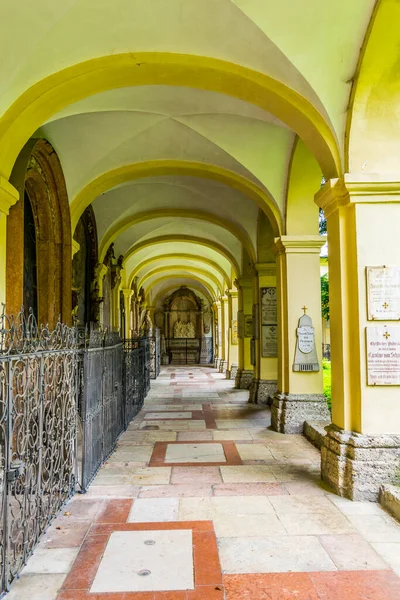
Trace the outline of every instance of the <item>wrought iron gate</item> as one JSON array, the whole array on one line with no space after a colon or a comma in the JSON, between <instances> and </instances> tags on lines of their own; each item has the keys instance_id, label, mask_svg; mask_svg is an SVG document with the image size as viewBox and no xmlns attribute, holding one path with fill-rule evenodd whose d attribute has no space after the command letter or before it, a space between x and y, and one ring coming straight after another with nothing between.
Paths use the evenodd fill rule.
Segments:
<instances>
[{"instance_id":1,"label":"wrought iron gate","mask_svg":"<svg viewBox=\"0 0 400 600\"><path fill-rule=\"evenodd\" d=\"M65 501L73 495L75 489L77 358L77 346L76 331L59 323L53 332L43 327L39 329L32 314L26 319L22 311L16 318L8 318L3 314L0 319L0 540L0 595L8 589L32 552L41 535Z\"/></svg>"}]
</instances>

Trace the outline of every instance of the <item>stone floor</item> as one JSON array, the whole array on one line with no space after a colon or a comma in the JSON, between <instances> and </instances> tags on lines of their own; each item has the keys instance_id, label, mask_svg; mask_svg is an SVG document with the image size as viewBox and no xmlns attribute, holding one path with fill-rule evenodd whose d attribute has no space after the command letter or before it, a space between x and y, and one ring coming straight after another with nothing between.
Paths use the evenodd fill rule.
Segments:
<instances>
[{"instance_id":1,"label":"stone floor","mask_svg":"<svg viewBox=\"0 0 400 600\"><path fill-rule=\"evenodd\" d=\"M335 496L320 481L320 453L300 435L285 436L269 430L270 416L268 409L247 404L248 392L234 390L232 384L211 368L165 368L152 388L141 413L122 436L114 453L98 474L87 495L76 495L49 529L7 598L11 600L377 600L400 600L400 526L376 504L352 502Z\"/></svg>"}]
</instances>

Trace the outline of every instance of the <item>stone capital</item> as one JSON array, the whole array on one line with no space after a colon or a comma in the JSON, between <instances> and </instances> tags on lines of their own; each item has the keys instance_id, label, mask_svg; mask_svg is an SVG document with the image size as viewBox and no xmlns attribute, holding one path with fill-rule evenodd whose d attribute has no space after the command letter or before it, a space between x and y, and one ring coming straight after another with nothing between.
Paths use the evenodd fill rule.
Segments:
<instances>
[{"instance_id":1,"label":"stone capital","mask_svg":"<svg viewBox=\"0 0 400 600\"><path fill-rule=\"evenodd\" d=\"M129 300L132 294L133 294L133 290L130 288L122 288L122 291L124 298Z\"/></svg>"},{"instance_id":2,"label":"stone capital","mask_svg":"<svg viewBox=\"0 0 400 600\"><path fill-rule=\"evenodd\" d=\"M275 245L274 251L276 255L287 254L318 254L319 256L322 247L326 242L326 236L316 235L306 235L304 236L282 236L274 239Z\"/></svg>"},{"instance_id":3,"label":"stone capital","mask_svg":"<svg viewBox=\"0 0 400 600\"><path fill-rule=\"evenodd\" d=\"M248 288L252 288L253 284L253 278L251 277L241 277L235 280L235 284L238 289Z\"/></svg>"},{"instance_id":4,"label":"stone capital","mask_svg":"<svg viewBox=\"0 0 400 600\"><path fill-rule=\"evenodd\" d=\"M236 290L230 289L232 290L226 290L225 292L229 299L230 298L237 298L238 296L238 291Z\"/></svg>"},{"instance_id":5,"label":"stone capital","mask_svg":"<svg viewBox=\"0 0 400 600\"><path fill-rule=\"evenodd\" d=\"M347 173L342 177L329 180L315 195L315 203L324 211L326 218L340 208L362 203L396 203L400 202L400 174L385 175L365 173Z\"/></svg>"},{"instance_id":6,"label":"stone capital","mask_svg":"<svg viewBox=\"0 0 400 600\"><path fill-rule=\"evenodd\" d=\"M101 281L106 275L108 271L108 267L107 266L103 264L99 264L97 267L96 272L96 278L100 280Z\"/></svg>"},{"instance_id":7,"label":"stone capital","mask_svg":"<svg viewBox=\"0 0 400 600\"><path fill-rule=\"evenodd\" d=\"M276 264L274 263L256 263L255 266L258 275L271 276L275 276L276 274Z\"/></svg>"},{"instance_id":8,"label":"stone capital","mask_svg":"<svg viewBox=\"0 0 400 600\"><path fill-rule=\"evenodd\" d=\"M19 193L15 187L6 179L0 175L0 211L4 214L8 215L10 207L14 205L19 199Z\"/></svg>"}]
</instances>

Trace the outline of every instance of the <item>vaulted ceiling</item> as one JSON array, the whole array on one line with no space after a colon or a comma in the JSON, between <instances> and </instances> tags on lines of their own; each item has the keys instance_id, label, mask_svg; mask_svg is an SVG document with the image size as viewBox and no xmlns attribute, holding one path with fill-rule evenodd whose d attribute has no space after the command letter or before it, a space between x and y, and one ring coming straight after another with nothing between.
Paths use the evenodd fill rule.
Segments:
<instances>
[{"instance_id":1,"label":"vaulted ceiling","mask_svg":"<svg viewBox=\"0 0 400 600\"><path fill-rule=\"evenodd\" d=\"M117 255L124 255L126 286L137 275L153 298L172 283L202 286L205 295L216 297L231 284L242 268L244 256L256 262L259 209L266 213L271 224L271 236L285 232L288 180L296 136L302 137L322 170L332 177L343 159L345 124L352 80L375 0L304 0L168 0L71 0L26 2L22 12L19 3L4 0L1 20L18 26L5 28L0 37L0 114L25 114L21 106L35 105L25 131L47 138L57 151L64 170L74 225L87 204L92 203L96 218L101 257L113 241ZM92 62L110 56L102 75L103 63ZM5 111L21 96L20 105ZM22 124L17 134L23 139ZM75 66L90 60L84 68Z\"/></svg>"}]
</instances>

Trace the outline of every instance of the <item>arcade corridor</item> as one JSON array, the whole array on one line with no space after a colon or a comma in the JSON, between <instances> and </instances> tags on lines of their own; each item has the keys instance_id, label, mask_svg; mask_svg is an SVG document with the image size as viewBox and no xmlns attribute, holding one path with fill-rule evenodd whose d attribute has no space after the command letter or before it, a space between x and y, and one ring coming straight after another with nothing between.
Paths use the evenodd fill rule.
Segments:
<instances>
[{"instance_id":1,"label":"arcade corridor","mask_svg":"<svg viewBox=\"0 0 400 600\"><path fill-rule=\"evenodd\" d=\"M86 495L76 495L48 530L7 598L11 600L250 600L398 600L400 594L400 527L377 504L354 502L338 497L321 485L319 452L302 435L283 435L269 429L269 408L247 404L248 392L233 389L233 383L211 368L180 368L164 367L157 381L153 382L143 410L121 437L116 450L100 471Z\"/></svg>"}]
</instances>

